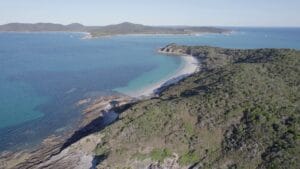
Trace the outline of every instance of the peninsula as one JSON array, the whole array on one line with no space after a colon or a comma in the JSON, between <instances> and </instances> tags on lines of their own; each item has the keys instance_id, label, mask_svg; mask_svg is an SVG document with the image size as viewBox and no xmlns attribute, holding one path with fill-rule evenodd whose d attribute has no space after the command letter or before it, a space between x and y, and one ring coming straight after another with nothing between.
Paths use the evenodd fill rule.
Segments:
<instances>
[{"instance_id":1,"label":"peninsula","mask_svg":"<svg viewBox=\"0 0 300 169\"><path fill-rule=\"evenodd\" d=\"M67 25L48 23L38 23L34 24L22 23L11 23L3 25L0 25L0 32L87 32L93 37L111 36L118 35L146 34L170 34L187 35L209 33L229 33L230 30L220 28L212 27L206 27L184 26L148 26L140 24L136 24L128 22L118 24L105 26L85 26L79 23L75 23Z\"/></svg>"},{"instance_id":2,"label":"peninsula","mask_svg":"<svg viewBox=\"0 0 300 169\"><path fill-rule=\"evenodd\" d=\"M94 126L95 122L87 125L81 129L81 137L72 136L81 139L72 140L72 144L58 152L49 151L54 147L49 143L45 144L48 148L25 155L8 155L3 159L9 164L15 164L10 168L128 168L137 169L141 168L154 169L223 168L275 168L279 166L283 168L300 168L300 130L299 97L300 52L292 49L228 49L204 46L184 46L172 44L160 49L160 52L175 55L190 55L199 60L201 70L164 89L158 96L128 104L113 111L119 114L118 120L101 130ZM87 131L94 131L88 134Z\"/></svg>"}]
</instances>

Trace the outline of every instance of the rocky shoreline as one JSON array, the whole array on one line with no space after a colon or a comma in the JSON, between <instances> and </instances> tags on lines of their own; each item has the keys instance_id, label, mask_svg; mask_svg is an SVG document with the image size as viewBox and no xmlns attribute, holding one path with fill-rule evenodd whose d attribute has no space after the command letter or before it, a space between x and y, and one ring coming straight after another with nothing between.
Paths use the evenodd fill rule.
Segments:
<instances>
[{"instance_id":1,"label":"rocky shoreline","mask_svg":"<svg viewBox=\"0 0 300 169\"><path fill-rule=\"evenodd\" d=\"M98 132L116 120L121 112L127 109L130 105L135 104L142 100L157 96L169 87L174 85L188 76L189 74L184 76L179 76L169 80L153 89L153 94L146 97L145 96L133 97L122 95L105 96L96 98L88 98L80 100L76 103L76 106L84 108L82 112L84 117L80 123L78 129L71 131L59 136L51 136L44 140L38 147L33 150L26 150L19 152L5 152L0 155L0 169L4 169L8 168L13 169L27 169L35 168L39 169L42 168L46 169L55 168L71 169L76 168L93 168L93 165L97 165L97 157L94 156L94 148L101 142L103 135L99 134ZM183 56L183 53L167 52L165 47L158 51L159 53L168 54L179 55Z\"/></svg>"},{"instance_id":2,"label":"rocky shoreline","mask_svg":"<svg viewBox=\"0 0 300 169\"><path fill-rule=\"evenodd\" d=\"M133 98L122 95L115 95L111 96L105 96L94 99L89 98L77 102L76 106L86 106L82 113L84 117L76 131L71 131L59 136L51 136L46 139L36 148L32 150L26 150L19 152L3 152L0 156L0 169L5 169L9 168L14 169L49 168L82 168L89 168L92 166L93 156L93 151L95 147L101 140L101 136L94 134L117 119L118 115L118 112L127 107L126 106L136 101Z\"/></svg>"}]
</instances>

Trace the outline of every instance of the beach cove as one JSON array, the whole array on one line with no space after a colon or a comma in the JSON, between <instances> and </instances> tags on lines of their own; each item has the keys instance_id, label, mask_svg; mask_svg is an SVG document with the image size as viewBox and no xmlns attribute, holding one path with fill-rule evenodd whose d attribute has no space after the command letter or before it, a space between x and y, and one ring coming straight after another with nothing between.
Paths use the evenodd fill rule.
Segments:
<instances>
[{"instance_id":1,"label":"beach cove","mask_svg":"<svg viewBox=\"0 0 300 169\"><path fill-rule=\"evenodd\" d=\"M0 100L1 115L0 140L0 151L15 151L34 147L52 135L63 135L77 128L84 117L82 113L84 106L77 106L77 102L81 100L96 99L103 96L120 95L127 95L139 99L155 95L157 89L177 81L183 77L192 73L197 69L197 61L190 56L171 56L160 54L157 50L167 42L154 42L150 36L140 37L133 36L115 37L100 39L81 39L87 34L83 33L51 32L43 32L39 33L0 33L0 40L8 41L2 47L4 52L1 56L2 62L1 70L3 75L0 80L2 93ZM144 39L142 44L134 41L139 39ZM123 62L125 56L127 61ZM75 50L74 46L79 46Z\"/></svg>"}]
</instances>

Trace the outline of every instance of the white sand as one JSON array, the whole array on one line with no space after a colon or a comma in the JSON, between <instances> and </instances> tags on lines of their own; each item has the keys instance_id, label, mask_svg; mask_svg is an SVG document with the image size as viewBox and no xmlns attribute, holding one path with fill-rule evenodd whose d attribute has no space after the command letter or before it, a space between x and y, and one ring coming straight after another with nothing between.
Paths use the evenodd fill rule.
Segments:
<instances>
[{"instance_id":1,"label":"white sand","mask_svg":"<svg viewBox=\"0 0 300 169\"><path fill-rule=\"evenodd\" d=\"M182 57L184 63L183 64L175 73L162 80L158 82L145 87L144 88L134 92L130 93L125 93L128 95L132 97L141 98L153 96L158 90L161 87L176 83L177 82L183 78L194 73L198 71L199 65L198 61L195 57L188 55L184 55L186 56L180 56L178 57Z\"/></svg>"}]
</instances>

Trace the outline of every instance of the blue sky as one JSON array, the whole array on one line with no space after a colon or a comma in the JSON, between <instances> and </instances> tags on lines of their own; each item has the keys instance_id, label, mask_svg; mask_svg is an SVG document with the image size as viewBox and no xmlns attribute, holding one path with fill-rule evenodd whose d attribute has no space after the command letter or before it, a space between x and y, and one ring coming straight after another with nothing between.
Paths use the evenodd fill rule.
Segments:
<instances>
[{"instance_id":1,"label":"blue sky","mask_svg":"<svg viewBox=\"0 0 300 169\"><path fill-rule=\"evenodd\" d=\"M300 26L300 0L0 0L0 24L12 22L27 22L31 23L42 22L49 22L67 24L77 22L87 25L104 25L117 23L127 21L150 25L188 25L211 26Z\"/></svg>"}]
</instances>

